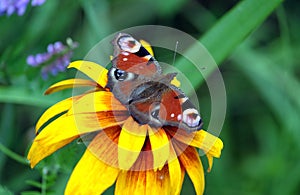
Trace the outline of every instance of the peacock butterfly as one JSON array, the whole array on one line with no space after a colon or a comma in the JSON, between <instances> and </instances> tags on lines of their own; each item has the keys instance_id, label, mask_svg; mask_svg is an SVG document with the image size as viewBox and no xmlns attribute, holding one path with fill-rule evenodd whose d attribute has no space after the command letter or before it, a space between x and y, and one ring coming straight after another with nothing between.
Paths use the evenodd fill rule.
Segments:
<instances>
[{"instance_id":1,"label":"peacock butterfly","mask_svg":"<svg viewBox=\"0 0 300 195\"><path fill-rule=\"evenodd\" d=\"M141 43L134 39L131 35L123 33L119 33L112 42L114 47L114 52L112 62L112 66L108 72L108 81L107 86L118 100L127 107L128 110L132 117L140 124L148 124L153 127L170 126L175 126L184 129L188 132L196 131L201 129L203 124L198 111L188 98L178 87L174 86L171 82L177 74L175 73L171 73L164 75L158 62Z\"/></svg>"}]
</instances>

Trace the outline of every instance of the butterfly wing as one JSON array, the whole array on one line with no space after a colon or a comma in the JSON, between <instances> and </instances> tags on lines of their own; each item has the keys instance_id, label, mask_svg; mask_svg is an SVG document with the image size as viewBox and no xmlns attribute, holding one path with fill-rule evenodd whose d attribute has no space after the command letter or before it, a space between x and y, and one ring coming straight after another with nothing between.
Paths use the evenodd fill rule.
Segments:
<instances>
[{"instance_id":1,"label":"butterfly wing","mask_svg":"<svg viewBox=\"0 0 300 195\"><path fill-rule=\"evenodd\" d=\"M201 129L203 124L199 113L195 107L189 99L180 89L174 86L167 83L160 82L154 81L149 81L137 87L132 93L130 102L129 107L129 111L133 117L141 124L147 124L151 125L155 127L168 126L175 126L184 129L189 132L195 131Z\"/></svg>"},{"instance_id":2,"label":"butterfly wing","mask_svg":"<svg viewBox=\"0 0 300 195\"><path fill-rule=\"evenodd\" d=\"M158 116L160 112L160 108L161 96L163 92L164 91L165 91L167 86L164 83L160 82L153 81L149 81L143 83L135 88L132 93L130 97L129 107L129 111L135 120L139 122L141 124L148 124L152 126L159 127L163 125L164 121L159 119L162 118Z\"/></svg>"},{"instance_id":3,"label":"butterfly wing","mask_svg":"<svg viewBox=\"0 0 300 195\"><path fill-rule=\"evenodd\" d=\"M127 34L123 33L119 33L116 37L113 42L114 48L114 52L113 67L129 72L139 75L149 76L153 76L161 74L161 68L159 64L155 59L143 45L131 36Z\"/></svg>"},{"instance_id":4,"label":"butterfly wing","mask_svg":"<svg viewBox=\"0 0 300 195\"><path fill-rule=\"evenodd\" d=\"M164 125L177 126L184 129L189 132L199 130L202 128L203 124L201 117L197 109L196 108L187 96L178 88L174 86L170 85L169 84L169 88L162 94L161 101L161 105L166 109L161 109L161 116L163 116L165 121Z\"/></svg>"},{"instance_id":5,"label":"butterfly wing","mask_svg":"<svg viewBox=\"0 0 300 195\"><path fill-rule=\"evenodd\" d=\"M112 61L112 65L113 64L108 73L108 81L107 86L114 94L117 99L123 104L127 105L131 94L136 87L146 80L148 80L161 74L161 67L151 54L145 48L142 44L129 35L124 33L119 33L112 42L114 46L114 56Z\"/></svg>"}]
</instances>

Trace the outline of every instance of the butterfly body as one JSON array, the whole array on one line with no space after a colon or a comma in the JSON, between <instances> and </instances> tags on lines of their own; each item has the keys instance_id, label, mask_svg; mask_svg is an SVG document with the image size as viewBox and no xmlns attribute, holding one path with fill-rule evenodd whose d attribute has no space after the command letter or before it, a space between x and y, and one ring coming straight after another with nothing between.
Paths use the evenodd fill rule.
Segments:
<instances>
[{"instance_id":1,"label":"butterfly body","mask_svg":"<svg viewBox=\"0 0 300 195\"><path fill-rule=\"evenodd\" d=\"M107 86L118 100L127 107L132 117L140 124L148 124L153 127L170 126L176 126L184 129L189 132L199 130L202 128L202 121L198 111L191 102L179 88L170 83L175 77L177 73L172 73L164 75L161 72L161 68L159 64L151 54L136 40L128 34L119 33L113 41L114 49L114 57L111 64L113 64L108 73L108 82Z\"/></svg>"}]
</instances>

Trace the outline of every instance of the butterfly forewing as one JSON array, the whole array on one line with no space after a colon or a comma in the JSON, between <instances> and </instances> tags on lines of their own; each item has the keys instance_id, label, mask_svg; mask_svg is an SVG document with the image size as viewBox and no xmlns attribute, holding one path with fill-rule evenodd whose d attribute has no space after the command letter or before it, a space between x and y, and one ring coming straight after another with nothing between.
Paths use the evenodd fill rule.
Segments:
<instances>
[{"instance_id":1,"label":"butterfly forewing","mask_svg":"<svg viewBox=\"0 0 300 195\"><path fill-rule=\"evenodd\" d=\"M142 45L142 44L129 35L124 33L120 33L114 40L114 44L115 54L113 62L113 66L125 71L134 73L140 75L151 76L159 74L161 74L161 69L158 63L154 58Z\"/></svg>"}]
</instances>

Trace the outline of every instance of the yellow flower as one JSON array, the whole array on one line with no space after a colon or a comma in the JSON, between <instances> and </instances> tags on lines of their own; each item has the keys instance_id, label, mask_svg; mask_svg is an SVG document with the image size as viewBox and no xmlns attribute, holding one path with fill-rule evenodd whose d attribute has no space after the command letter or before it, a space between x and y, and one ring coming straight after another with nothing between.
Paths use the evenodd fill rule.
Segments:
<instances>
[{"instance_id":1,"label":"yellow flower","mask_svg":"<svg viewBox=\"0 0 300 195\"><path fill-rule=\"evenodd\" d=\"M92 89L82 94L64 100L54 105L44 112L36 126L36 136L28 154L31 167L33 167L43 159L72 141L82 136L95 135L91 140L85 152L73 171L65 190L65 194L101 194L109 187L115 183L115 194L180 194L185 173L189 176L194 185L195 190L197 194L203 194L204 188L204 174L203 167L196 148L199 148L205 152L209 163L209 171L212 167L213 157L220 157L223 144L220 139L203 130L188 133L184 130L171 127L154 128L147 125L141 125L134 121L124 106L105 88L107 81L107 70L96 63L85 61L71 62L69 68L75 68L87 75L93 80L77 79L65 80L51 86L45 93L49 94L67 88L91 86Z\"/></svg>"}]
</instances>

